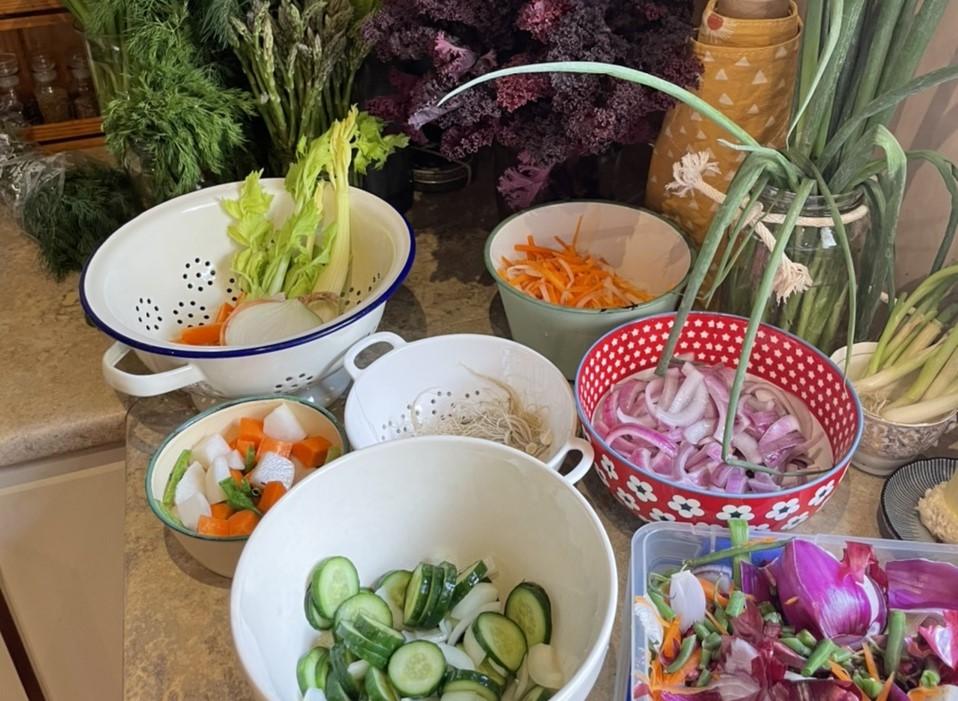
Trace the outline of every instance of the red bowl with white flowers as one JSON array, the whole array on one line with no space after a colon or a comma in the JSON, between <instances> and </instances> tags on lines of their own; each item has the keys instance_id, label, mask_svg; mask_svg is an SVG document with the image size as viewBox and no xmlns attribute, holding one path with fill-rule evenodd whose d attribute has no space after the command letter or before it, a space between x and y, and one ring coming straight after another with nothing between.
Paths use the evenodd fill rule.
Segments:
<instances>
[{"instance_id":1,"label":"red bowl with white flowers","mask_svg":"<svg viewBox=\"0 0 958 701\"><path fill-rule=\"evenodd\" d=\"M857 396L838 368L825 355L801 339L769 325L761 324L747 370L801 400L822 426L836 460L831 470L808 480L805 484L769 493L730 493L672 482L658 474L634 465L609 447L592 426L592 418L599 401L617 381L657 365L676 318L673 313L648 317L619 327L598 340L583 358L576 376L576 399L580 420L595 451L595 465L598 475L615 498L643 520L727 525L729 518L744 518L752 529L777 531L795 528L824 506L842 480L861 437L864 416ZM678 355L693 356L699 363L736 367L749 320L738 316L706 312L690 313L677 346Z\"/></svg>"}]
</instances>

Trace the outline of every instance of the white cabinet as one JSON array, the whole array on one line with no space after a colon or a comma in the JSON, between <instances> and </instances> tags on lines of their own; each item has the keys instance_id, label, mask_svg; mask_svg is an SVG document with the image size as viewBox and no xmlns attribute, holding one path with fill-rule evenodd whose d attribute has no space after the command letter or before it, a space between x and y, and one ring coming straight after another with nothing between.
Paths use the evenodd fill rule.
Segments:
<instances>
[{"instance_id":1,"label":"white cabinet","mask_svg":"<svg viewBox=\"0 0 958 701\"><path fill-rule=\"evenodd\" d=\"M83 458L78 469L52 469L56 475L0 488L0 582L47 701L109 701L122 698L122 661L124 578L124 464L114 452ZM9 665L4 664L4 651L0 651L0 698L9 699L5 686ZM50 465L35 470L35 474L51 474Z\"/></svg>"}]
</instances>

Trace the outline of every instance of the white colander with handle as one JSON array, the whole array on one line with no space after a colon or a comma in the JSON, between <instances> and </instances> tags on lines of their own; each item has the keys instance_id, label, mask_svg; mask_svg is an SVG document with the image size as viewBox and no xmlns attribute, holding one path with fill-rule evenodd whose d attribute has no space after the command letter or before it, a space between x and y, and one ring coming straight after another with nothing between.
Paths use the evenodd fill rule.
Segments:
<instances>
[{"instance_id":1,"label":"white colander with handle","mask_svg":"<svg viewBox=\"0 0 958 701\"><path fill-rule=\"evenodd\" d=\"M237 197L241 183L230 183L187 194L150 209L115 232L96 252L84 270L80 286L82 304L91 321L117 341L104 355L102 365L106 381L115 389L134 396L152 396L184 388L201 398L234 398L255 395L307 392L313 400L328 405L346 389L349 379L342 367L343 355L356 341L376 331L388 298L398 289L410 268L414 257L414 234L404 218L384 200L354 187L350 192L352 257L343 314L309 333L261 346L198 347L172 341L184 327L210 322L222 302L235 301L241 292L231 271L231 260L238 247L227 235L228 218L220 201ZM271 217L282 222L292 205L281 179L263 179L262 186L274 197ZM132 349L152 373L136 374L119 369L116 364ZM326 212L336 211L332 192L327 192Z\"/></svg>"},{"instance_id":2,"label":"white colander with handle","mask_svg":"<svg viewBox=\"0 0 958 701\"><path fill-rule=\"evenodd\" d=\"M593 462L594 452L589 442L576 436L578 423L573 395L568 382L556 366L538 352L510 340L490 335L458 334L437 336L409 343L395 333L375 333L357 343L345 354L343 364L354 382L346 401L344 422L350 444L355 450L379 443L414 436L425 426L428 432L430 422L456 412L457 404L476 401L491 394L502 395L493 382L480 376L491 378L512 388L525 405L544 409L551 445L540 460L557 470L570 452L579 452L582 457L566 478L574 484L587 473ZM377 344L391 345L391 350L364 368L357 366L357 358L365 350Z\"/></svg>"}]
</instances>

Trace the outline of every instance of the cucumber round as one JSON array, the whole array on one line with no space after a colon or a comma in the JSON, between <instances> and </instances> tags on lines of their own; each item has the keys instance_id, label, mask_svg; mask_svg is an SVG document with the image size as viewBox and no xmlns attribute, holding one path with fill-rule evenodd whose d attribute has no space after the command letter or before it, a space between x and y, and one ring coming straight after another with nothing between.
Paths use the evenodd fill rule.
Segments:
<instances>
[{"instance_id":1,"label":"cucumber round","mask_svg":"<svg viewBox=\"0 0 958 701\"><path fill-rule=\"evenodd\" d=\"M482 560L478 560L461 572L458 576L450 607L454 606L465 597L472 588L486 577L488 569L486 565Z\"/></svg>"},{"instance_id":2,"label":"cucumber round","mask_svg":"<svg viewBox=\"0 0 958 701\"><path fill-rule=\"evenodd\" d=\"M423 615L430 597L432 581L435 574L435 569L432 565L422 562L413 571L407 587L404 600L403 613L404 622L408 626L417 626Z\"/></svg>"},{"instance_id":3,"label":"cucumber round","mask_svg":"<svg viewBox=\"0 0 958 701\"><path fill-rule=\"evenodd\" d=\"M433 643L422 640L405 643L390 658L388 666L388 678L402 697L428 697L438 689L446 670L445 659L439 647Z\"/></svg>"},{"instance_id":4,"label":"cucumber round","mask_svg":"<svg viewBox=\"0 0 958 701\"><path fill-rule=\"evenodd\" d=\"M402 610L404 605L406 589L413 573L407 570L393 570L382 576L375 586L376 591L383 590L391 602L395 605L397 609Z\"/></svg>"},{"instance_id":5,"label":"cucumber round","mask_svg":"<svg viewBox=\"0 0 958 701\"><path fill-rule=\"evenodd\" d=\"M490 658L513 674L517 672L527 652L527 645L524 633L518 625L504 615L491 612L484 612L478 616L472 627L477 642Z\"/></svg>"},{"instance_id":6,"label":"cucumber round","mask_svg":"<svg viewBox=\"0 0 958 701\"><path fill-rule=\"evenodd\" d=\"M533 686L523 695L520 701L546 701L553 696L553 691L544 688L539 686Z\"/></svg>"},{"instance_id":7,"label":"cucumber round","mask_svg":"<svg viewBox=\"0 0 958 701\"><path fill-rule=\"evenodd\" d=\"M387 603L378 596L369 592L361 591L341 603L334 616L334 627L338 627L341 622L353 623L360 614L387 625L392 625L392 613Z\"/></svg>"},{"instance_id":8,"label":"cucumber round","mask_svg":"<svg viewBox=\"0 0 958 701\"><path fill-rule=\"evenodd\" d=\"M444 562L435 567L435 575L430 592L430 596L422 622L422 628L435 628L445 616L449 610L457 579L457 569L450 563Z\"/></svg>"},{"instance_id":9,"label":"cucumber round","mask_svg":"<svg viewBox=\"0 0 958 701\"><path fill-rule=\"evenodd\" d=\"M324 667L328 660L328 650L321 647L316 647L311 650L298 661L297 666L297 679L301 693L305 693L308 689L313 688L322 689L325 684L325 673L320 679L320 672Z\"/></svg>"},{"instance_id":10,"label":"cucumber round","mask_svg":"<svg viewBox=\"0 0 958 701\"><path fill-rule=\"evenodd\" d=\"M329 674L326 679L326 683L324 690L327 701L354 701L344 688L335 674Z\"/></svg>"},{"instance_id":11,"label":"cucumber round","mask_svg":"<svg viewBox=\"0 0 958 701\"><path fill-rule=\"evenodd\" d=\"M493 667L488 658L482 661L477 667L477 671L494 681L502 688L504 688L508 680L508 678Z\"/></svg>"},{"instance_id":12,"label":"cucumber round","mask_svg":"<svg viewBox=\"0 0 958 701\"><path fill-rule=\"evenodd\" d=\"M399 697L395 690L390 683L385 673L375 668L371 668L365 678L365 691L369 701L399 701Z\"/></svg>"},{"instance_id":13,"label":"cucumber round","mask_svg":"<svg viewBox=\"0 0 958 701\"><path fill-rule=\"evenodd\" d=\"M353 655L367 662L370 666L380 669L385 669L392 651L375 643L364 636L356 629L354 625L346 621L342 621L335 629L337 637Z\"/></svg>"},{"instance_id":14,"label":"cucumber round","mask_svg":"<svg viewBox=\"0 0 958 701\"><path fill-rule=\"evenodd\" d=\"M443 693L459 691L465 691L477 694L488 701L497 701L502 693L502 687L489 676L476 671L453 669L448 672L443 687Z\"/></svg>"},{"instance_id":15,"label":"cucumber round","mask_svg":"<svg viewBox=\"0 0 958 701\"><path fill-rule=\"evenodd\" d=\"M316 630L327 630L333 627L333 621L322 616L317 608L313 599L311 591L312 587L307 585L304 601L304 609L306 618L311 627Z\"/></svg>"},{"instance_id":16,"label":"cucumber round","mask_svg":"<svg viewBox=\"0 0 958 701\"><path fill-rule=\"evenodd\" d=\"M329 674L327 680L327 687L329 684L329 678L335 680L349 697L357 697L359 693L359 688L356 682L348 671L348 667L355 659L342 642L337 642L330 650L329 654L330 668Z\"/></svg>"},{"instance_id":17,"label":"cucumber round","mask_svg":"<svg viewBox=\"0 0 958 701\"><path fill-rule=\"evenodd\" d=\"M311 580L311 588L313 600L321 616L327 619L334 619L336 611L342 603L359 592L359 578L357 570L351 561L345 557L338 556L329 558L319 564L314 571Z\"/></svg>"},{"instance_id":18,"label":"cucumber round","mask_svg":"<svg viewBox=\"0 0 958 701\"><path fill-rule=\"evenodd\" d=\"M551 603L547 593L541 586L532 582L523 582L516 586L507 598L504 611L505 615L522 629L529 647L542 643L548 644L551 640L552 624Z\"/></svg>"},{"instance_id":19,"label":"cucumber round","mask_svg":"<svg viewBox=\"0 0 958 701\"><path fill-rule=\"evenodd\" d=\"M398 631L375 620L368 618L364 615L360 614L353 624L358 632L368 640L382 648L388 650L389 656L405 642L404 636Z\"/></svg>"}]
</instances>

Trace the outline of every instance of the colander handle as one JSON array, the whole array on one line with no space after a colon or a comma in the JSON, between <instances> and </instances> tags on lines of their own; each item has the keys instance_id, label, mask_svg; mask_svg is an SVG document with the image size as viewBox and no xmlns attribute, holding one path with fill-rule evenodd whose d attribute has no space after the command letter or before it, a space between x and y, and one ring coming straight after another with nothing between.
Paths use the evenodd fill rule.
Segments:
<instances>
[{"instance_id":1,"label":"colander handle","mask_svg":"<svg viewBox=\"0 0 958 701\"><path fill-rule=\"evenodd\" d=\"M568 453L573 452L577 452L581 453L581 458L577 465L571 470L569 474L562 477L571 484L575 484L581 480L588 472L594 461L594 450L592 445L587 440L577 437L572 437L565 444L556 456L549 462L549 466L554 469L558 469L564 461Z\"/></svg>"},{"instance_id":2,"label":"colander handle","mask_svg":"<svg viewBox=\"0 0 958 701\"><path fill-rule=\"evenodd\" d=\"M117 363L130 352L131 348L117 341L104 354L102 360L102 370L105 379L110 386L119 391L132 396L141 397L155 396L177 390L205 379L203 375L195 365L189 364L159 373L141 375L128 373L117 368Z\"/></svg>"},{"instance_id":3,"label":"colander handle","mask_svg":"<svg viewBox=\"0 0 958 701\"><path fill-rule=\"evenodd\" d=\"M366 368L359 368L356 364L356 359L361 352L370 347L377 344L385 344L391 346L391 350L398 348L407 344L403 338L394 333L388 332L378 332L370 335L362 339L353 345L346 353L344 357L343 364L346 370L351 377L353 381L356 381Z\"/></svg>"}]
</instances>

